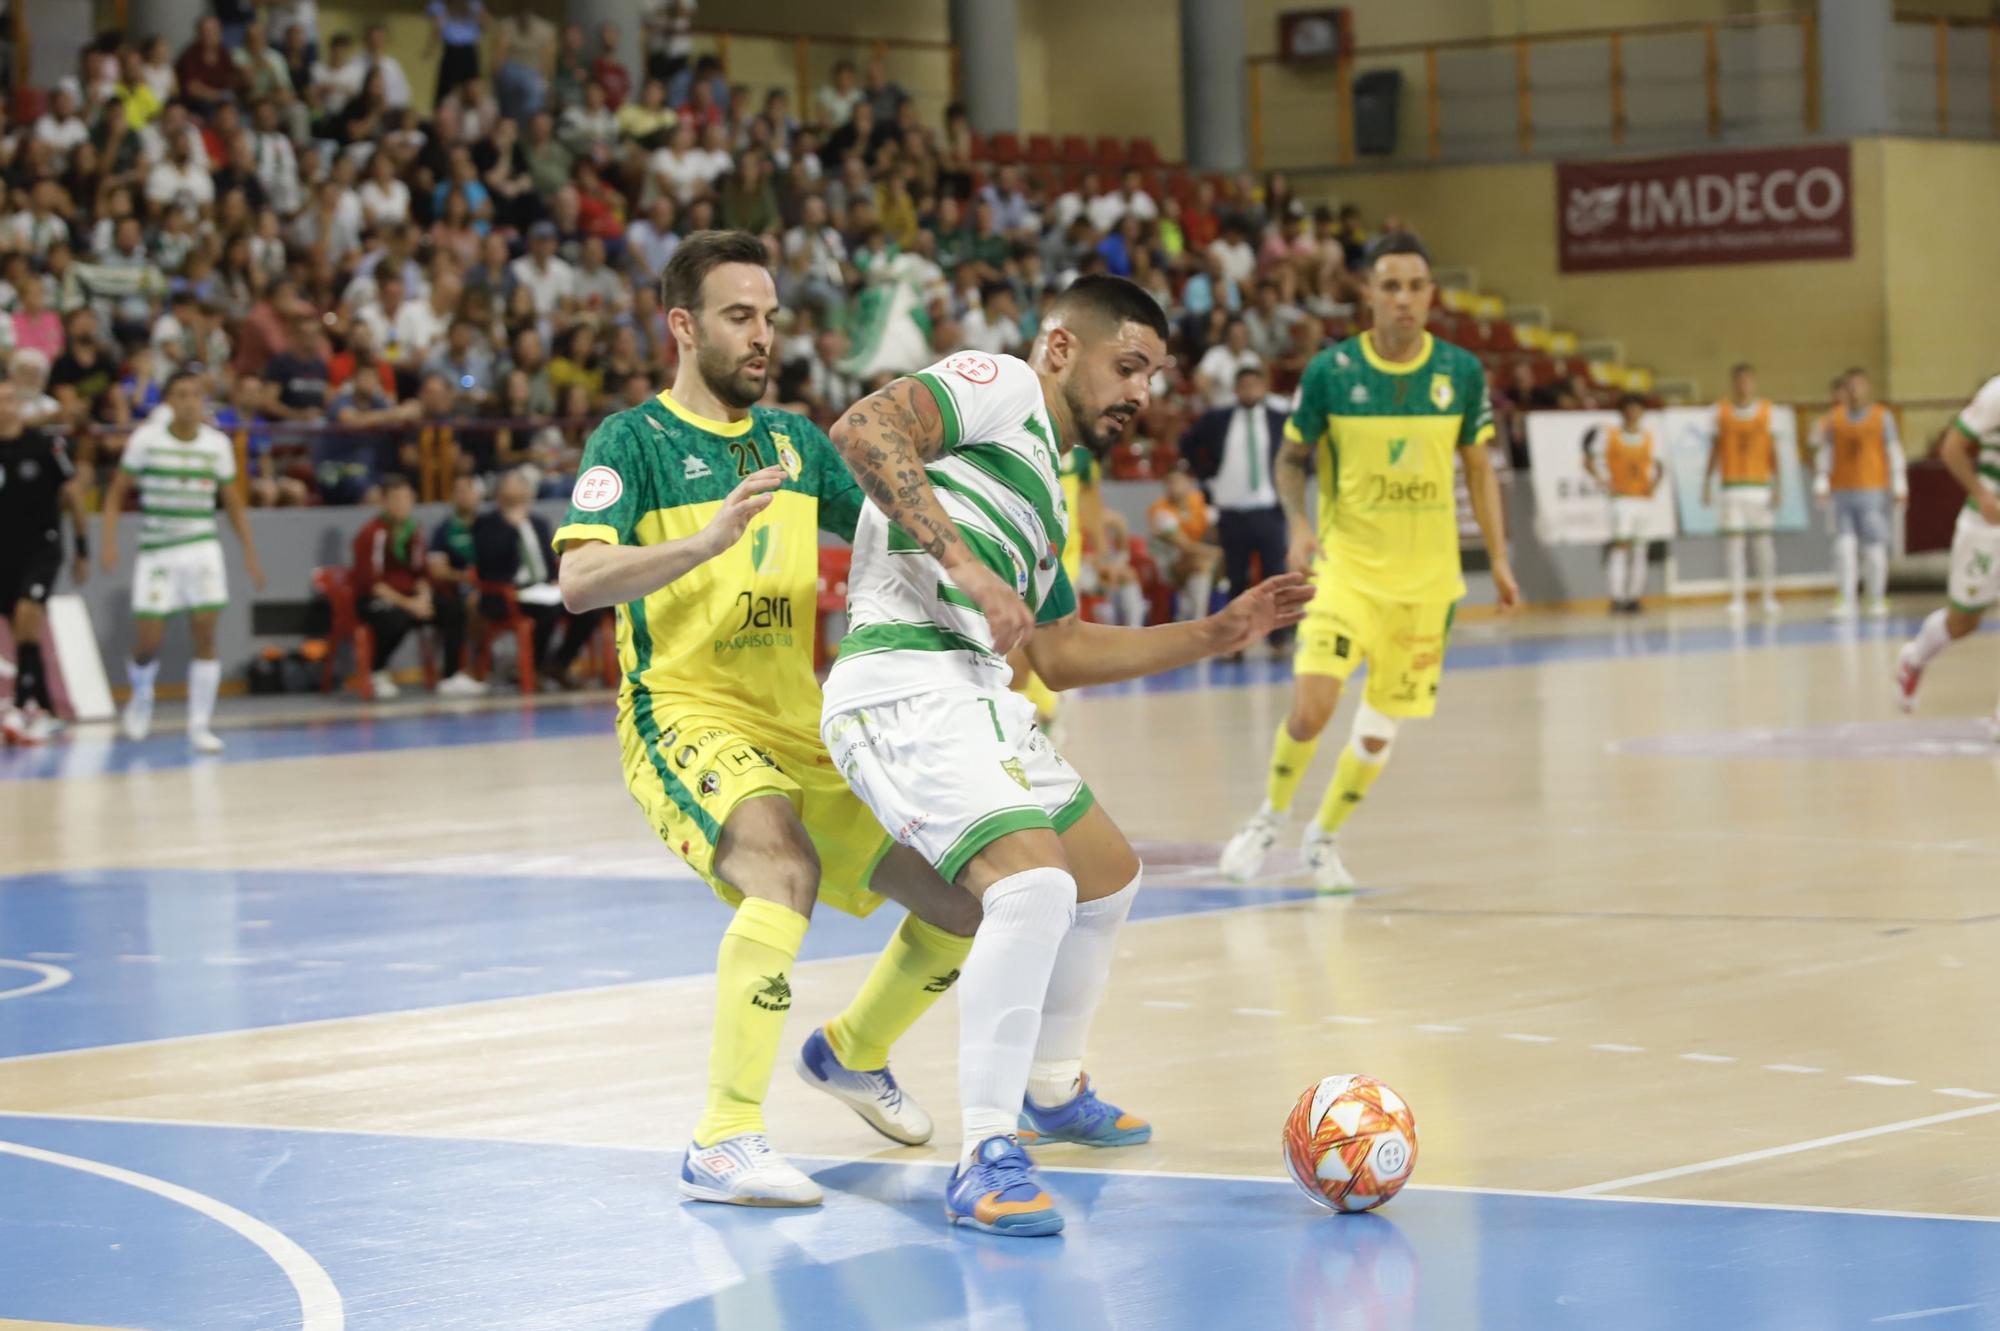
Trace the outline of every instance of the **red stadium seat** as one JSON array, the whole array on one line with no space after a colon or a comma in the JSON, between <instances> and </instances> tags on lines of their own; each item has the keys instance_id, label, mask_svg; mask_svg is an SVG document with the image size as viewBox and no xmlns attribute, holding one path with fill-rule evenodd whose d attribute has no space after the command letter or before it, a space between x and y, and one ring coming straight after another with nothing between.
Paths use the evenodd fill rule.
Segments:
<instances>
[{"instance_id":1,"label":"red stadium seat","mask_svg":"<svg viewBox=\"0 0 2000 1331\"><path fill-rule=\"evenodd\" d=\"M1039 163L1052 163L1059 159L1054 139L1046 134L1031 134L1028 140L1027 149L1027 160Z\"/></svg>"},{"instance_id":2,"label":"red stadium seat","mask_svg":"<svg viewBox=\"0 0 2000 1331\"><path fill-rule=\"evenodd\" d=\"M848 581L851 570L852 549L844 546L822 546L819 552L817 611L815 623L815 670L823 672L831 662L832 650L826 639L830 614L837 612L844 613L847 605Z\"/></svg>"},{"instance_id":3,"label":"red stadium seat","mask_svg":"<svg viewBox=\"0 0 2000 1331\"><path fill-rule=\"evenodd\" d=\"M352 644L355 668L347 680L347 688L364 698L373 698L372 669L374 644L372 630L359 619L348 568L338 566L322 566L314 570L311 576L313 591L327 602L330 613L328 649L322 668L321 692L331 692L334 686L335 661L342 644Z\"/></svg>"},{"instance_id":4,"label":"red stadium seat","mask_svg":"<svg viewBox=\"0 0 2000 1331\"><path fill-rule=\"evenodd\" d=\"M538 687L533 621L520 612L515 589L510 583L481 581L477 587L482 596L498 598L503 604L506 613L498 619L481 616L477 626L474 650L476 677L485 681L491 673L493 641L502 633L512 633L516 642L518 682L523 695L535 695Z\"/></svg>"},{"instance_id":5,"label":"red stadium seat","mask_svg":"<svg viewBox=\"0 0 2000 1331\"><path fill-rule=\"evenodd\" d=\"M1143 137L1135 137L1130 140L1127 153L1127 160L1134 165L1152 167L1161 165L1161 160L1152 139Z\"/></svg>"},{"instance_id":6,"label":"red stadium seat","mask_svg":"<svg viewBox=\"0 0 2000 1331\"><path fill-rule=\"evenodd\" d=\"M984 162L992 159L992 149L990 140L985 136L973 131L970 136L969 156L973 162Z\"/></svg>"},{"instance_id":7,"label":"red stadium seat","mask_svg":"<svg viewBox=\"0 0 2000 1331\"><path fill-rule=\"evenodd\" d=\"M1121 139L1111 136L1099 136L1096 141L1095 160L1100 167L1108 171L1121 171L1127 163L1124 143Z\"/></svg>"},{"instance_id":8,"label":"red stadium seat","mask_svg":"<svg viewBox=\"0 0 2000 1331\"><path fill-rule=\"evenodd\" d=\"M1061 143L1061 158L1066 164L1088 166L1094 165L1090 142L1085 136L1071 134L1063 136Z\"/></svg>"},{"instance_id":9,"label":"red stadium seat","mask_svg":"<svg viewBox=\"0 0 2000 1331\"><path fill-rule=\"evenodd\" d=\"M1012 132L998 132L990 137L990 155L992 160L1004 164L1019 161L1022 155L1021 144L1018 135Z\"/></svg>"}]
</instances>

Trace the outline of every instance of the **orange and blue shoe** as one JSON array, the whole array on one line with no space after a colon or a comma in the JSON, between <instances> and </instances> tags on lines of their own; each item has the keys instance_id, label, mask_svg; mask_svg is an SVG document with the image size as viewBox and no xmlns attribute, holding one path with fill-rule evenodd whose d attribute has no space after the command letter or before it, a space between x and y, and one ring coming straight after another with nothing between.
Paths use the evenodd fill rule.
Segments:
<instances>
[{"instance_id":1,"label":"orange and blue shoe","mask_svg":"<svg viewBox=\"0 0 2000 1331\"><path fill-rule=\"evenodd\" d=\"M981 1141L972 1161L956 1168L946 1191L946 1216L953 1225L965 1225L994 1234L1018 1237L1048 1236L1061 1232L1064 1223L1051 1198L1036 1182L1033 1163L1012 1136L994 1136Z\"/></svg>"},{"instance_id":2,"label":"orange and blue shoe","mask_svg":"<svg viewBox=\"0 0 2000 1331\"><path fill-rule=\"evenodd\" d=\"M1091 1088L1089 1079L1086 1075L1080 1078L1076 1095L1065 1104L1051 1108L1042 1107L1025 1097L1019 1121L1019 1139L1025 1144L1048 1142L1068 1142L1097 1147L1119 1147L1141 1144L1150 1141L1150 1123L1101 1100Z\"/></svg>"}]
</instances>

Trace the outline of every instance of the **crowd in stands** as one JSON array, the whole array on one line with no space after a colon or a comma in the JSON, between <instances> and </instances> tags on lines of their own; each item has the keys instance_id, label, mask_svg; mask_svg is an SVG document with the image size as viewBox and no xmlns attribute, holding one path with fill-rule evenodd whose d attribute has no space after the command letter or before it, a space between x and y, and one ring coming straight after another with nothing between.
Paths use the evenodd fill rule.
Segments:
<instances>
[{"instance_id":1,"label":"crowd in stands","mask_svg":"<svg viewBox=\"0 0 2000 1331\"><path fill-rule=\"evenodd\" d=\"M1350 327L1357 261L1368 238L1355 211L1303 208L1283 177L1202 180L1169 192L1157 171L1077 172L975 162L975 137L959 107L931 126L880 61L839 65L808 105L729 81L716 58L692 54L691 0L663 0L646 16L646 50L627 66L613 25L593 33L523 14L491 23L476 0L431 4L439 94L431 107L412 105L411 80L379 24L360 35L316 31L313 5L219 6L186 40L101 38L25 124L0 126L9 213L0 224L0 350L38 410L78 432L85 466L115 460L123 427L155 410L165 378L188 364L210 372L219 425L246 434L256 504L372 502L380 474L414 470L418 429L454 421L462 471L532 470L542 494L564 494L590 424L670 383L675 351L653 280L684 233L713 225L751 229L766 239L790 321L771 398L826 419L877 377L852 350L857 307L871 283L915 282L937 354L967 346L1024 352L1051 293L1084 271L1125 274L1154 292L1173 314L1177 360L1134 447L1159 470L1192 417L1231 396L1237 367L1263 364L1274 394L1288 394L1310 353Z\"/></svg>"}]
</instances>

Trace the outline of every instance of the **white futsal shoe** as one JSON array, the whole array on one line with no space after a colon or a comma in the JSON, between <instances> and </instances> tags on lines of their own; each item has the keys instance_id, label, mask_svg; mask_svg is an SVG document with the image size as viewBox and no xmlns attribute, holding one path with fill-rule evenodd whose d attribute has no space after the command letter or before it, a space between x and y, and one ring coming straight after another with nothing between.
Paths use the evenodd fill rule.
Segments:
<instances>
[{"instance_id":1,"label":"white futsal shoe","mask_svg":"<svg viewBox=\"0 0 2000 1331\"><path fill-rule=\"evenodd\" d=\"M689 1145L681 1170L681 1192L691 1200L760 1207L807 1207L820 1205L824 1197L819 1186L774 1151L764 1133L744 1133L705 1148Z\"/></svg>"},{"instance_id":2,"label":"white futsal shoe","mask_svg":"<svg viewBox=\"0 0 2000 1331\"><path fill-rule=\"evenodd\" d=\"M806 1083L852 1108L862 1119L883 1136L902 1145L915 1146L929 1142L935 1127L929 1114L902 1091L888 1067L867 1071L850 1070L840 1063L822 1029L818 1028L810 1035L795 1059L796 1072Z\"/></svg>"},{"instance_id":3,"label":"white futsal shoe","mask_svg":"<svg viewBox=\"0 0 2000 1331\"><path fill-rule=\"evenodd\" d=\"M1860 614L1858 603L1852 599L1843 597L1836 600L1828 611L1827 616L1830 620L1844 622L1857 620Z\"/></svg>"},{"instance_id":4,"label":"white futsal shoe","mask_svg":"<svg viewBox=\"0 0 2000 1331\"><path fill-rule=\"evenodd\" d=\"M1225 846L1220 857L1219 867L1224 876L1238 882L1247 881L1260 873L1269 852L1276 843L1285 817L1273 810L1267 803Z\"/></svg>"},{"instance_id":5,"label":"white futsal shoe","mask_svg":"<svg viewBox=\"0 0 2000 1331\"><path fill-rule=\"evenodd\" d=\"M1762 612L1766 617L1773 618L1779 617L1782 613L1781 603L1775 595L1766 593L1763 597L1761 603Z\"/></svg>"},{"instance_id":6,"label":"white futsal shoe","mask_svg":"<svg viewBox=\"0 0 2000 1331\"><path fill-rule=\"evenodd\" d=\"M149 694L142 694L135 691L128 700L121 717L121 729L126 738L134 742L143 741L149 733L153 709L153 697Z\"/></svg>"},{"instance_id":7,"label":"white futsal shoe","mask_svg":"<svg viewBox=\"0 0 2000 1331\"><path fill-rule=\"evenodd\" d=\"M225 747L223 742L211 729L203 728L189 730L189 742L193 751L199 754L212 755L221 753Z\"/></svg>"},{"instance_id":8,"label":"white futsal shoe","mask_svg":"<svg viewBox=\"0 0 2000 1331\"><path fill-rule=\"evenodd\" d=\"M1302 841L1302 852L1317 889L1323 894L1338 894L1352 892L1357 886L1356 881L1346 868L1338 852L1336 836L1314 825L1309 827Z\"/></svg>"}]
</instances>

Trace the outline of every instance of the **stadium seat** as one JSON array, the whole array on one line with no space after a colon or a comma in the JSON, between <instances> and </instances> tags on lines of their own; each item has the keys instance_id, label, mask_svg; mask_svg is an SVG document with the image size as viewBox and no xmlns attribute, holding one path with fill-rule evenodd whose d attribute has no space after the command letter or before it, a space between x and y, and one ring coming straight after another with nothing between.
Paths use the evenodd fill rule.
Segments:
<instances>
[{"instance_id":1,"label":"stadium seat","mask_svg":"<svg viewBox=\"0 0 2000 1331\"><path fill-rule=\"evenodd\" d=\"M313 591L326 601L330 612L328 649L322 665L321 693L332 692L334 685L335 662L343 642L352 646L355 670L346 683L349 690L364 698L372 698L373 633L370 627L360 621L350 582L349 570L340 566L321 566L312 572Z\"/></svg>"},{"instance_id":2,"label":"stadium seat","mask_svg":"<svg viewBox=\"0 0 2000 1331\"><path fill-rule=\"evenodd\" d=\"M829 616L836 612L844 614L847 606L848 583L852 559L852 549L844 546L822 546L819 553L817 608L815 632L815 670L823 672L830 664L833 653L827 638Z\"/></svg>"},{"instance_id":3,"label":"stadium seat","mask_svg":"<svg viewBox=\"0 0 2000 1331\"><path fill-rule=\"evenodd\" d=\"M991 142L986 136L980 134L975 131L970 134L969 155L971 160L975 162L983 162L991 160L993 156Z\"/></svg>"},{"instance_id":4,"label":"stadium seat","mask_svg":"<svg viewBox=\"0 0 2000 1331\"><path fill-rule=\"evenodd\" d=\"M1127 161L1134 165L1146 167L1155 167L1162 164L1156 148L1152 140L1145 137L1134 137L1129 142L1127 153Z\"/></svg>"},{"instance_id":5,"label":"stadium seat","mask_svg":"<svg viewBox=\"0 0 2000 1331\"><path fill-rule=\"evenodd\" d=\"M1088 167L1095 165L1089 140L1081 135L1070 134L1062 137L1061 144L1061 159L1068 164Z\"/></svg>"},{"instance_id":6,"label":"stadium seat","mask_svg":"<svg viewBox=\"0 0 2000 1331\"><path fill-rule=\"evenodd\" d=\"M1006 164L1019 161L1023 155L1019 135L1004 131L993 134L990 140L990 158L997 163Z\"/></svg>"},{"instance_id":7,"label":"stadium seat","mask_svg":"<svg viewBox=\"0 0 2000 1331\"><path fill-rule=\"evenodd\" d=\"M1026 157L1029 161L1039 163L1053 163L1059 159L1054 139L1048 134L1031 134L1028 140Z\"/></svg>"},{"instance_id":8,"label":"stadium seat","mask_svg":"<svg viewBox=\"0 0 2000 1331\"><path fill-rule=\"evenodd\" d=\"M511 583L482 581L477 584L480 596L496 598L503 603L505 614L501 617L480 616L475 630L474 649L474 674L479 680L487 681L491 673L493 641L503 632L514 635L517 653L517 673L521 692L525 695L534 695L538 687L533 621L520 611L515 588Z\"/></svg>"},{"instance_id":9,"label":"stadium seat","mask_svg":"<svg viewBox=\"0 0 2000 1331\"><path fill-rule=\"evenodd\" d=\"M1108 171L1121 171L1127 163L1124 141L1114 136L1099 136L1096 141L1095 158L1098 167Z\"/></svg>"}]
</instances>

